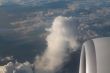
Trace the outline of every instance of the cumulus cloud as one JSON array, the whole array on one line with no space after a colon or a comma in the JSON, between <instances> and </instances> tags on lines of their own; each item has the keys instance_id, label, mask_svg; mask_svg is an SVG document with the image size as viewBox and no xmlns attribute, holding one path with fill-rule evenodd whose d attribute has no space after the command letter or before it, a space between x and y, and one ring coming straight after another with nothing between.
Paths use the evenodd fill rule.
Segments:
<instances>
[{"instance_id":1,"label":"cumulus cloud","mask_svg":"<svg viewBox=\"0 0 110 73\"><path fill-rule=\"evenodd\" d=\"M71 17L67 17L59 16L55 18L53 22L53 25L50 27L52 28L46 29L49 33L46 39L47 43L47 48L44 53L40 56L37 56L35 63L33 63L35 68L35 73L49 73L53 72L52 73L56 71L61 68L63 63L67 61L69 59L69 55L73 49L73 51L76 50L79 46L79 45L77 41L77 37L75 32L77 32L74 29L75 27L72 22L73 20L73 18ZM1 71L3 71L3 73L7 73L8 71L8 73L13 71L15 73L33 73L34 71L31 64L29 62L21 63L16 62L15 64L11 62L9 63L8 64L1 67L0 68ZM6 59L9 59L9 57L6 57Z\"/></svg>"},{"instance_id":2,"label":"cumulus cloud","mask_svg":"<svg viewBox=\"0 0 110 73\"><path fill-rule=\"evenodd\" d=\"M106 25L104 25L105 23L104 21L104 23L99 25L99 23L102 19L98 17L97 18L94 12L94 14L90 14L86 16L85 14L85 16L75 17L66 17L60 16L56 17L54 21L53 20L53 24L50 29L46 29L46 30L51 33L47 36L46 41L47 39L47 48L43 54L43 55L37 57L35 63L33 63L35 67L35 73L52 73L56 71L62 67L63 63L68 60L68 56L69 56L71 50L75 50L79 47L80 43L78 43L79 37L80 37L83 39L81 40L86 39L100 35L94 30L89 28L91 27L92 29L94 26L98 26L97 27L96 29L100 27L101 25L106 26L107 25L108 27L109 23L108 25L109 22L106 23ZM31 64L27 62L28 63L18 63L14 64L10 62L6 65L2 66L0 66L0 72L3 73L12 73L12 70L15 73L32 73L34 72L33 68ZM93 21L95 24L90 25ZM103 14L102 17L104 17ZM94 20L98 19L97 20L97 21Z\"/></svg>"},{"instance_id":3,"label":"cumulus cloud","mask_svg":"<svg viewBox=\"0 0 110 73\"><path fill-rule=\"evenodd\" d=\"M13 73L14 66L12 62L10 62L6 65L2 66L0 66L0 73Z\"/></svg>"},{"instance_id":4,"label":"cumulus cloud","mask_svg":"<svg viewBox=\"0 0 110 73\"><path fill-rule=\"evenodd\" d=\"M75 37L74 29L74 25L72 28L71 24L72 25L71 21L72 23L72 17L67 17L60 16L56 17L53 23L53 24L50 29L47 30L51 33L47 36L46 41L47 39L47 45L48 45L46 50L42 56L37 58L37 60L35 64L36 64L36 69L38 72L39 73L39 71L42 72L42 71L46 72L50 71L48 72L53 72L61 67L61 66L68 58L69 52L72 48L74 51L77 47L78 49L79 44L77 42L77 37Z\"/></svg>"},{"instance_id":5,"label":"cumulus cloud","mask_svg":"<svg viewBox=\"0 0 110 73\"><path fill-rule=\"evenodd\" d=\"M33 73L32 66L29 62L20 63L16 62L16 63L9 62L9 63L3 66L0 66L0 73Z\"/></svg>"},{"instance_id":6,"label":"cumulus cloud","mask_svg":"<svg viewBox=\"0 0 110 73\"><path fill-rule=\"evenodd\" d=\"M13 56L8 56L0 59L1 62L8 61L12 61L14 59Z\"/></svg>"},{"instance_id":7,"label":"cumulus cloud","mask_svg":"<svg viewBox=\"0 0 110 73\"><path fill-rule=\"evenodd\" d=\"M33 73L32 66L29 62L25 62L23 63L16 63L15 65L15 69L12 71L15 73Z\"/></svg>"}]
</instances>

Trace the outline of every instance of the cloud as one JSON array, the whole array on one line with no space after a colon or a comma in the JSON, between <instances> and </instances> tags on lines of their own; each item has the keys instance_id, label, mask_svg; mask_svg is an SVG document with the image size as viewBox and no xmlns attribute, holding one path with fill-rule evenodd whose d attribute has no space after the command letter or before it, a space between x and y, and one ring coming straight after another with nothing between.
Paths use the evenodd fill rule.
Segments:
<instances>
[{"instance_id":1,"label":"cloud","mask_svg":"<svg viewBox=\"0 0 110 73\"><path fill-rule=\"evenodd\" d=\"M0 0L0 5L11 4L9 3L13 4L24 5L31 5L29 4L34 5L36 2L36 0Z\"/></svg>"},{"instance_id":2,"label":"cloud","mask_svg":"<svg viewBox=\"0 0 110 73\"><path fill-rule=\"evenodd\" d=\"M74 18L70 17L59 16L55 18L51 27L52 28L47 29L47 33L48 32L50 33L48 34L46 39L47 43L47 48L44 53L40 56L37 56L35 63L33 63L35 68L35 72L36 73L49 73L53 72L52 73L58 70L62 67L63 63L67 61L69 57L69 54L73 51L74 51L78 48L80 44L77 41L78 37L77 39L76 32L76 26L77 25L73 24L73 19ZM21 72L26 73L24 72L29 73L30 73L34 72L32 69L31 63L30 65L28 62L24 62L26 63L16 63L14 64L12 63L14 66L13 65L14 69L10 69L14 71L14 73L23 73ZM1 70L5 69L4 72L5 73L6 73L5 71L9 70L5 68L7 67L3 66L4 68L1 67ZM8 66L8 65L9 64L5 65Z\"/></svg>"},{"instance_id":3,"label":"cloud","mask_svg":"<svg viewBox=\"0 0 110 73\"><path fill-rule=\"evenodd\" d=\"M8 4L8 3L20 5L30 6L34 6L43 4L57 1L59 0L46 0L48 1L42 0L0 0L0 5Z\"/></svg>"},{"instance_id":4,"label":"cloud","mask_svg":"<svg viewBox=\"0 0 110 73\"><path fill-rule=\"evenodd\" d=\"M6 65L2 66L0 66L0 73L13 73L14 66L12 62L10 62Z\"/></svg>"},{"instance_id":5,"label":"cloud","mask_svg":"<svg viewBox=\"0 0 110 73\"><path fill-rule=\"evenodd\" d=\"M46 39L47 43L47 48L44 53L40 56L37 56L35 63L33 63L33 66L28 62L20 63L17 62L15 63L10 62L6 65L0 67L0 71L4 73L32 73L34 72L33 68L34 66L35 68L35 73L45 73L54 72L59 69L60 69L63 63L67 61L72 50L74 51L79 47L79 43L77 41L78 37L77 39L76 30L75 31L76 27L72 22L73 22L73 18L71 17L67 17L59 16L54 19L53 24L51 27L52 28L46 29L48 30L46 31L50 33L48 34ZM7 57L4 59L11 59L11 57Z\"/></svg>"},{"instance_id":6,"label":"cloud","mask_svg":"<svg viewBox=\"0 0 110 73\"><path fill-rule=\"evenodd\" d=\"M22 63L17 63L15 64L15 68L14 73L33 73L32 66L29 62L26 62Z\"/></svg>"},{"instance_id":7,"label":"cloud","mask_svg":"<svg viewBox=\"0 0 110 73\"><path fill-rule=\"evenodd\" d=\"M33 73L32 66L29 62L20 63L16 62L15 64L11 62L9 62L9 63L3 66L0 66L0 73Z\"/></svg>"},{"instance_id":8,"label":"cloud","mask_svg":"<svg viewBox=\"0 0 110 73\"><path fill-rule=\"evenodd\" d=\"M4 0L0 0L0 7L4 2Z\"/></svg>"},{"instance_id":9,"label":"cloud","mask_svg":"<svg viewBox=\"0 0 110 73\"><path fill-rule=\"evenodd\" d=\"M68 59L69 52L72 48L73 50L77 48L78 48L79 44L77 43L77 39L74 34L74 25L72 28L71 24L72 25L71 21L72 23L72 19L71 17L67 17L60 16L56 17L53 23L53 24L49 30L50 34L48 35L46 41L47 39L47 46L48 44L47 48L44 53L41 57L37 58L36 63L36 71L38 71L38 72L39 73L39 70L41 72L45 71L43 72L53 72L60 68L63 63Z\"/></svg>"},{"instance_id":10,"label":"cloud","mask_svg":"<svg viewBox=\"0 0 110 73\"><path fill-rule=\"evenodd\" d=\"M8 56L4 58L1 58L0 61L4 62L5 61L12 61L14 59L13 56Z\"/></svg>"},{"instance_id":11,"label":"cloud","mask_svg":"<svg viewBox=\"0 0 110 73\"><path fill-rule=\"evenodd\" d=\"M29 15L33 17L28 17L27 15L27 18L23 20L19 21L17 21L10 23L14 28L13 27L13 31L18 32L22 34L29 34L29 33L39 29L45 28L46 27L50 25L49 21L44 15L42 11L40 13L40 11L35 14L34 13ZM38 31L36 31L36 32L37 32Z\"/></svg>"},{"instance_id":12,"label":"cloud","mask_svg":"<svg viewBox=\"0 0 110 73\"><path fill-rule=\"evenodd\" d=\"M36 59L35 63L32 64L36 67L35 68L36 73L52 73L58 70L62 67L64 62L66 62L69 58L69 54L78 49L76 48L80 46L80 44L89 39L95 38L97 37L110 36L110 28L109 30L110 24L110 7L107 7L109 3L107 2L108 3L104 5L103 2L93 3L83 2L79 3L75 5L74 4L69 7L67 11L64 9L49 10L48 13L45 18L42 18L45 14L41 12L41 18L39 13L37 17L31 19L27 19L23 21L19 21L11 24L15 27L14 30L14 31L27 34L31 33L31 31L35 31L37 29L41 27L46 27L47 25L47 24L45 21L45 19L49 19L46 17L48 17L52 15L54 17L57 15L62 15L63 11L65 14L65 16L72 16L70 17L59 16L55 18L52 25L50 29L46 29L49 34L48 34L46 39L47 43L47 47L45 51L41 56L37 56ZM34 72L33 68L34 69L30 63L19 63L13 64L15 63L10 63L6 65L0 67L0 71L5 73L13 70L16 73L23 73L27 72L32 73ZM71 8L75 6L75 8L71 9ZM6 33L8 31L7 29ZM71 13L68 12L70 11ZM44 24L45 23L46 23L46 25ZM8 59L7 57L6 59ZM14 66L14 70L13 68ZM74 12L71 12L72 11Z\"/></svg>"}]
</instances>

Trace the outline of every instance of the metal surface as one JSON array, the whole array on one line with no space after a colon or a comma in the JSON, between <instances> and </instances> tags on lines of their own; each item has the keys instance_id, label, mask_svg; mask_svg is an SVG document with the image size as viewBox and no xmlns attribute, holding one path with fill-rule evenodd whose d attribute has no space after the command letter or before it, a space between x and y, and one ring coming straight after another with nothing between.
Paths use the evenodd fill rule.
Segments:
<instances>
[{"instance_id":1,"label":"metal surface","mask_svg":"<svg viewBox=\"0 0 110 73\"><path fill-rule=\"evenodd\" d=\"M110 73L110 37L106 37L104 38L99 38L91 40L88 41L84 43L82 48L80 60L80 64L79 73Z\"/></svg>"}]
</instances>

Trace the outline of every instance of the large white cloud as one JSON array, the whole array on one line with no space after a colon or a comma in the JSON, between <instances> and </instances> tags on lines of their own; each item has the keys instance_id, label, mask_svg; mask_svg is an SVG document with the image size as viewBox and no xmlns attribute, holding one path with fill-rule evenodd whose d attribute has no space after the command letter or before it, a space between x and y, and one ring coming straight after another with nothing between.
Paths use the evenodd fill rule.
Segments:
<instances>
[{"instance_id":1,"label":"large white cloud","mask_svg":"<svg viewBox=\"0 0 110 73\"><path fill-rule=\"evenodd\" d=\"M76 34L75 36L76 32L74 29L75 27L72 22L73 22L73 18L71 17L67 17L59 16L55 18L53 22L53 24L50 29L46 29L51 33L47 36L46 41L47 39L47 48L44 53L40 56L37 56L35 63L33 63L35 68L33 69L35 69L35 73L51 73L51 72L53 73L59 69L61 68L63 63L68 60L68 57L72 50L76 50L79 46L81 44L78 44ZM4 72L2 73L8 73L6 72L10 73L8 72L12 71L10 72L14 71L14 73L33 73L34 71L33 72L32 67L30 63L28 62L24 62L26 63L18 63L12 64L14 63L8 63L7 65L0 67L1 72L3 70ZM13 67L10 67L11 66Z\"/></svg>"},{"instance_id":2,"label":"large white cloud","mask_svg":"<svg viewBox=\"0 0 110 73\"><path fill-rule=\"evenodd\" d=\"M60 68L65 61L68 60L68 56L70 52L68 52L72 49L74 49L78 48L79 44L77 42L77 37L75 35L74 26L71 25L73 25L72 20L72 18L71 17L66 17L60 16L56 17L53 23L53 24L50 29L47 30L51 33L47 36L47 45L48 45L46 50L43 55L44 56L42 56L38 58L37 59L36 64L35 62L36 66L35 66L38 73L45 71L44 72L44 73L47 72L53 72Z\"/></svg>"}]
</instances>

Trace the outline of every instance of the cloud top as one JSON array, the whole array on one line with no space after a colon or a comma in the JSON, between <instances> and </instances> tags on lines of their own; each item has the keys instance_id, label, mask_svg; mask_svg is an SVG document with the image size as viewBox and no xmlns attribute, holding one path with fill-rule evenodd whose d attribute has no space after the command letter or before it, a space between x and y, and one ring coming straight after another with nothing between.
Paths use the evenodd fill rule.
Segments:
<instances>
[{"instance_id":1,"label":"cloud top","mask_svg":"<svg viewBox=\"0 0 110 73\"><path fill-rule=\"evenodd\" d=\"M47 48L44 53L43 55L38 58L37 57L36 66L36 70L39 71L40 69L40 72L44 70L44 72L49 72L47 71L52 72L53 72L60 68L64 62L68 60L69 51L72 49L76 49L78 46L77 39L74 35L74 30L73 28L75 27L71 27L72 17L68 17L58 16L58 18L57 16L53 22L53 24L50 29L47 30L51 33L47 36L46 41L47 39Z\"/></svg>"},{"instance_id":2,"label":"cloud top","mask_svg":"<svg viewBox=\"0 0 110 73\"><path fill-rule=\"evenodd\" d=\"M3 66L0 66L0 73L33 73L32 69L32 65L28 62L20 63L16 62L16 63L9 62L9 63Z\"/></svg>"}]
</instances>

